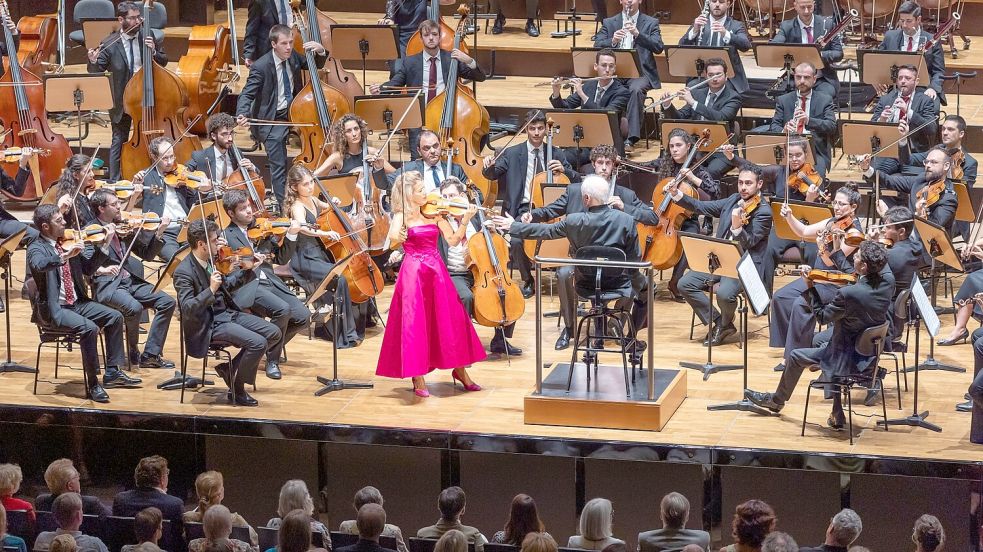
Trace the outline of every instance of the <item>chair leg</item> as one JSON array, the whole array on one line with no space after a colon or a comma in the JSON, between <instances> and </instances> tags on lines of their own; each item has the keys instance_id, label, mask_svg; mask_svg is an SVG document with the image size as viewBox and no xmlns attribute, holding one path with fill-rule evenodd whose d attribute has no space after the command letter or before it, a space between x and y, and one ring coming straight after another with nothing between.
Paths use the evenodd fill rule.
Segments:
<instances>
[{"instance_id":1,"label":"chair leg","mask_svg":"<svg viewBox=\"0 0 983 552\"><path fill-rule=\"evenodd\" d=\"M885 394L883 384L882 383L881 387L882 413L885 421L885 431L888 431L887 417L886 406ZM900 408L900 388L899 390L899 410ZM875 426L876 428L876 423Z\"/></svg>"},{"instance_id":2,"label":"chair leg","mask_svg":"<svg viewBox=\"0 0 983 552\"><path fill-rule=\"evenodd\" d=\"M181 377L181 388L180 403L183 404L185 393L187 381L187 356L184 352L182 346L181 359L180 363ZM182 340L182 344L183 346L183 338Z\"/></svg>"},{"instance_id":3,"label":"chair leg","mask_svg":"<svg viewBox=\"0 0 983 552\"><path fill-rule=\"evenodd\" d=\"M39 343L37 350L36 359L35 372L33 392L34 395L37 395L37 389L39 377L40 360L40 356L41 350L43 343Z\"/></svg>"},{"instance_id":4,"label":"chair leg","mask_svg":"<svg viewBox=\"0 0 983 552\"><path fill-rule=\"evenodd\" d=\"M586 317L580 319L577 323L574 329L573 344L573 349L571 353L571 358L569 368L567 386L567 392L570 392L572 384L572 379L579 349L580 333L584 322L587 318ZM588 382L589 380L589 365L586 366L588 373Z\"/></svg>"},{"instance_id":5,"label":"chair leg","mask_svg":"<svg viewBox=\"0 0 983 552\"><path fill-rule=\"evenodd\" d=\"M847 403L848 417L848 423L849 439L850 445L853 445L853 422L852 417L853 413L852 406L852 400L851 387L847 385L845 386L841 386L841 391L844 395Z\"/></svg>"},{"instance_id":6,"label":"chair leg","mask_svg":"<svg viewBox=\"0 0 983 552\"><path fill-rule=\"evenodd\" d=\"M800 436L804 436L808 413L809 401L813 387L814 381L810 381L807 387L807 394L805 403L804 408L803 418Z\"/></svg>"},{"instance_id":7,"label":"chair leg","mask_svg":"<svg viewBox=\"0 0 983 552\"><path fill-rule=\"evenodd\" d=\"M896 383L896 387L898 402L898 409L901 410L902 408L901 390L901 386L900 377L901 367L899 363L898 357L895 353L894 357L895 367ZM903 359L903 353L902 356Z\"/></svg>"},{"instance_id":8,"label":"chair leg","mask_svg":"<svg viewBox=\"0 0 983 552\"><path fill-rule=\"evenodd\" d=\"M626 390L626 397L631 398L631 386L629 377L628 360L626 349L626 344L620 325L616 329L616 334L617 334L621 352Z\"/></svg>"},{"instance_id":9,"label":"chair leg","mask_svg":"<svg viewBox=\"0 0 983 552\"><path fill-rule=\"evenodd\" d=\"M691 342L694 338L695 326L695 320L696 316L695 309L691 314L691 323L690 328L689 339Z\"/></svg>"},{"instance_id":10,"label":"chair leg","mask_svg":"<svg viewBox=\"0 0 983 552\"><path fill-rule=\"evenodd\" d=\"M56 340L55 343L56 349L55 364L54 375L54 379L58 380L58 371L60 360L60 341Z\"/></svg>"}]
</instances>

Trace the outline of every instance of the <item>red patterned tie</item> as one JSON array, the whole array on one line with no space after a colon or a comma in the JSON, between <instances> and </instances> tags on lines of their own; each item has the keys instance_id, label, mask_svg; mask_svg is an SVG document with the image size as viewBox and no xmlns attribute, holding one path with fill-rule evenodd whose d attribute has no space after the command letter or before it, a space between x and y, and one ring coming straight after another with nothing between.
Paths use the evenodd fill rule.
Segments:
<instances>
[{"instance_id":1,"label":"red patterned tie","mask_svg":"<svg viewBox=\"0 0 983 552\"><path fill-rule=\"evenodd\" d=\"M61 268L61 276L65 291L65 304L71 306L76 302L76 298L73 279L71 274L70 261L65 261ZM59 243L56 247L56 251L60 254L66 252Z\"/></svg>"},{"instance_id":2,"label":"red patterned tie","mask_svg":"<svg viewBox=\"0 0 983 552\"><path fill-rule=\"evenodd\" d=\"M429 58L429 73L427 95L427 103L436 95L437 81L437 77L436 56Z\"/></svg>"},{"instance_id":3,"label":"red patterned tie","mask_svg":"<svg viewBox=\"0 0 983 552\"><path fill-rule=\"evenodd\" d=\"M804 31L805 30L808 43L813 43L814 39L811 26L808 26L804 27Z\"/></svg>"},{"instance_id":4,"label":"red patterned tie","mask_svg":"<svg viewBox=\"0 0 983 552\"><path fill-rule=\"evenodd\" d=\"M900 121L906 119L907 110L910 100L910 96L904 97L903 95L902 99L904 103L904 106L900 108L899 112L899 116L898 120Z\"/></svg>"},{"instance_id":5,"label":"red patterned tie","mask_svg":"<svg viewBox=\"0 0 983 552\"><path fill-rule=\"evenodd\" d=\"M802 113L806 113L806 108L807 96L803 95L800 98L800 109ZM797 132L800 134L804 132L805 126L804 120L800 118L797 128Z\"/></svg>"},{"instance_id":6,"label":"red patterned tie","mask_svg":"<svg viewBox=\"0 0 983 552\"><path fill-rule=\"evenodd\" d=\"M909 52L913 51L913 37L909 36L908 38L907 51Z\"/></svg>"}]
</instances>

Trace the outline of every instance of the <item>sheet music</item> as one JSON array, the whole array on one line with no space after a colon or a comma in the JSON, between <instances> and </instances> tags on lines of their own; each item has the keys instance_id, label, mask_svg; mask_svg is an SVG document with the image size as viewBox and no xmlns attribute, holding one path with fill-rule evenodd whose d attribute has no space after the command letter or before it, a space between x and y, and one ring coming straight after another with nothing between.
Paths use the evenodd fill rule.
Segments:
<instances>
[{"instance_id":1,"label":"sheet music","mask_svg":"<svg viewBox=\"0 0 983 552\"><path fill-rule=\"evenodd\" d=\"M749 254L745 252L741 259L737 265L737 272L752 309L756 315L762 315L767 308L770 302L770 298L761 278L758 273L755 265Z\"/></svg>"},{"instance_id":2,"label":"sheet music","mask_svg":"<svg viewBox=\"0 0 983 552\"><path fill-rule=\"evenodd\" d=\"M915 301L916 306L920 314L931 337L933 338L937 336L941 326L940 320L928 297L920 280L917 275L913 279L911 285L911 294Z\"/></svg>"}]
</instances>

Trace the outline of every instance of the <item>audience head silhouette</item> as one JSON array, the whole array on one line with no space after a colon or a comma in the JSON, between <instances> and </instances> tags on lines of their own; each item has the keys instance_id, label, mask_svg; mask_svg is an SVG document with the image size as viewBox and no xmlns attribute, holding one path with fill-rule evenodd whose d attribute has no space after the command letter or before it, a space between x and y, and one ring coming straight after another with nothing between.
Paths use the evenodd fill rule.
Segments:
<instances>
[{"instance_id":1,"label":"audience head silhouette","mask_svg":"<svg viewBox=\"0 0 983 552\"><path fill-rule=\"evenodd\" d=\"M662 498L660 506L660 515L664 528L679 529L684 528L689 518L690 504L687 498L683 495L677 492L670 492Z\"/></svg>"},{"instance_id":2,"label":"audience head silhouette","mask_svg":"<svg viewBox=\"0 0 983 552\"><path fill-rule=\"evenodd\" d=\"M304 510L300 509L296 509L283 516L278 535L278 539L277 552L307 552L311 547L311 538L310 515Z\"/></svg>"},{"instance_id":3,"label":"audience head silhouette","mask_svg":"<svg viewBox=\"0 0 983 552\"><path fill-rule=\"evenodd\" d=\"M137 513L134 520L134 531L139 543L150 542L157 544L162 536L163 514L157 507L148 507Z\"/></svg>"},{"instance_id":4,"label":"audience head silhouette","mask_svg":"<svg viewBox=\"0 0 983 552\"><path fill-rule=\"evenodd\" d=\"M552 536L544 532L529 532L522 541L520 552L558 552L558 546Z\"/></svg>"},{"instance_id":5,"label":"audience head silhouette","mask_svg":"<svg viewBox=\"0 0 983 552\"><path fill-rule=\"evenodd\" d=\"M359 508L356 520L360 538L370 540L377 541L385 528L386 520L386 513L380 504L368 503Z\"/></svg>"},{"instance_id":6,"label":"audience head silhouette","mask_svg":"<svg viewBox=\"0 0 983 552\"><path fill-rule=\"evenodd\" d=\"M202 473L198 475L195 481L195 488L198 499L198 508L201 513L206 513L210 507L220 504L224 498L224 482L222 474L218 471L211 470Z\"/></svg>"},{"instance_id":7,"label":"audience head silhouette","mask_svg":"<svg viewBox=\"0 0 983 552\"><path fill-rule=\"evenodd\" d=\"M17 493L23 480L23 475L20 466L15 464L0 464L0 497L10 497Z\"/></svg>"},{"instance_id":8,"label":"audience head silhouette","mask_svg":"<svg viewBox=\"0 0 983 552\"><path fill-rule=\"evenodd\" d=\"M138 488L157 488L166 491L168 484L168 463L166 459L158 455L142 458L135 469L134 479L135 483Z\"/></svg>"},{"instance_id":9,"label":"audience head silhouette","mask_svg":"<svg viewBox=\"0 0 983 552\"><path fill-rule=\"evenodd\" d=\"M49 548L49 552L77 552L78 546L75 539L72 535L62 534L55 537L52 541Z\"/></svg>"},{"instance_id":10,"label":"audience head silhouette","mask_svg":"<svg viewBox=\"0 0 983 552\"><path fill-rule=\"evenodd\" d=\"M917 519L913 529L912 540L916 545L916 552L935 552L941 549L945 543L945 532L938 518L929 514L924 514Z\"/></svg>"},{"instance_id":11,"label":"audience head silhouette","mask_svg":"<svg viewBox=\"0 0 983 552\"><path fill-rule=\"evenodd\" d=\"M777 531L773 531L763 540L761 547L761 552L798 552L798 546L794 539L786 533Z\"/></svg>"},{"instance_id":12,"label":"audience head silhouette","mask_svg":"<svg viewBox=\"0 0 983 552\"><path fill-rule=\"evenodd\" d=\"M458 519L464 512L466 505L466 495L462 488L455 486L444 489L441 493L438 500L438 508L441 514L442 519L453 521Z\"/></svg>"},{"instance_id":13,"label":"audience head silhouette","mask_svg":"<svg viewBox=\"0 0 983 552\"><path fill-rule=\"evenodd\" d=\"M83 519L83 515L82 511L83 505L81 497L78 493L63 493L54 500L52 507L52 512L56 522L60 529L67 531L77 531L81 525Z\"/></svg>"},{"instance_id":14,"label":"audience head silhouette","mask_svg":"<svg viewBox=\"0 0 983 552\"><path fill-rule=\"evenodd\" d=\"M520 545L528 534L534 532L542 532L546 529L539 517L535 501L527 494L517 494L512 501L509 516L504 527L505 542L514 545Z\"/></svg>"},{"instance_id":15,"label":"audience head silhouette","mask_svg":"<svg viewBox=\"0 0 983 552\"><path fill-rule=\"evenodd\" d=\"M594 498L585 505L580 517L579 528L580 535L585 539L592 541L600 541L612 536L613 507L609 499L601 498Z\"/></svg>"},{"instance_id":16,"label":"audience head silhouette","mask_svg":"<svg viewBox=\"0 0 983 552\"><path fill-rule=\"evenodd\" d=\"M777 519L773 510L766 502L756 499L751 499L737 506L732 525L732 536L738 544L758 551L767 534L774 530Z\"/></svg>"},{"instance_id":17,"label":"audience head silhouette","mask_svg":"<svg viewBox=\"0 0 983 552\"><path fill-rule=\"evenodd\" d=\"M842 510L833 517L827 531L826 544L830 546L847 547L855 541L859 536L862 530L862 523L858 514L854 511L848 508Z\"/></svg>"},{"instance_id":18,"label":"audience head silhouette","mask_svg":"<svg viewBox=\"0 0 983 552\"><path fill-rule=\"evenodd\" d=\"M468 552L468 540L464 533L455 529L453 529L446 532L437 542L434 548L434 552Z\"/></svg>"},{"instance_id":19,"label":"audience head silhouette","mask_svg":"<svg viewBox=\"0 0 983 552\"><path fill-rule=\"evenodd\" d=\"M313 501L306 484L303 480L295 479L288 481L282 486L279 497L278 514L281 518L291 511L299 509L305 512L309 518L314 512L314 508Z\"/></svg>"},{"instance_id":20,"label":"audience head silhouette","mask_svg":"<svg viewBox=\"0 0 983 552\"><path fill-rule=\"evenodd\" d=\"M44 477L46 484L51 494L56 496L64 492L80 492L79 478L79 474L77 470L74 466L72 460L65 458L61 458L50 463L45 472Z\"/></svg>"}]
</instances>

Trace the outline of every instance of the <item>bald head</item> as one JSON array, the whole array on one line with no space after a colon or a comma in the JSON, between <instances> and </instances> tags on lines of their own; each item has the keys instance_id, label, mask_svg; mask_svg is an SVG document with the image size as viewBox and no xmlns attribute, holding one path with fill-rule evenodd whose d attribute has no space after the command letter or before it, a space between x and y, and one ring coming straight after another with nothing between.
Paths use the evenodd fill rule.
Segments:
<instances>
[{"instance_id":1,"label":"bald head","mask_svg":"<svg viewBox=\"0 0 983 552\"><path fill-rule=\"evenodd\" d=\"M384 529L386 522L386 513L381 505L373 503L368 503L360 507L358 511L356 521L359 533L361 539L377 541Z\"/></svg>"}]
</instances>

